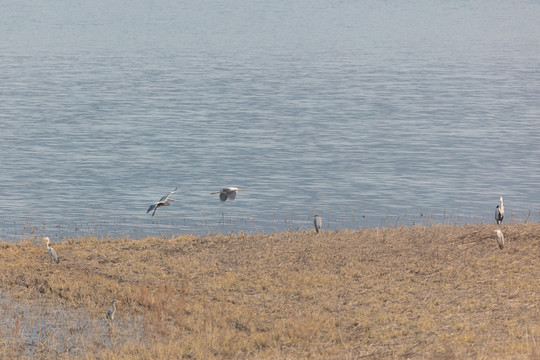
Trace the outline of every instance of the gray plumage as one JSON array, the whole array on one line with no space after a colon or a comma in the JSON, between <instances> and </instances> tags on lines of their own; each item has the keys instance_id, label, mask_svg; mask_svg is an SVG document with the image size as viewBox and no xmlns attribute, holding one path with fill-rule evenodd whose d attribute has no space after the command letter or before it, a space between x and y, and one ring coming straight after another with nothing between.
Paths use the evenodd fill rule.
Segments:
<instances>
[{"instance_id":1,"label":"gray plumage","mask_svg":"<svg viewBox=\"0 0 540 360\"><path fill-rule=\"evenodd\" d=\"M314 226L317 233L319 233L322 226L322 220L320 216L318 215L314 215Z\"/></svg>"},{"instance_id":2,"label":"gray plumage","mask_svg":"<svg viewBox=\"0 0 540 360\"><path fill-rule=\"evenodd\" d=\"M499 226L502 222L504 217L504 211L503 198L504 197L500 196L500 204L496 206L495 216L496 222Z\"/></svg>"},{"instance_id":3,"label":"gray plumage","mask_svg":"<svg viewBox=\"0 0 540 360\"><path fill-rule=\"evenodd\" d=\"M499 229L495 230L494 231L496 232L497 240L498 245L501 250L504 248L504 236L501 230Z\"/></svg>"},{"instance_id":4,"label":"gray plumage","mask_svg":"<svg viewBox=\"0 0 540 360\"><path fill-rule=\"evenodd\" d=\"M45 239L47 242L47 249L50 256L53 260L54 261L58 264L59 263L59 259L55 251L50 245L50 240L48 237L44 237L44 241Z\"/></svg>"},{"instance_id":5,"label":"gray plumage","mask_svg":"<svg viewBox=\"0 0 540 360\"><path fill-rule=\"evenodd\" d=\"M153 217L155 214L156 210L160 207L165 206L169 206L171 202L175 201L171 199L168 198L175 192L176 192L177 188L175 188L175 189L166 195L162 197L159 201L153 204L148 208L147 213L148 213L153 210L152 215Z\"/></svg>"},{"instance_id":6,"label":"gray plumage","mask_svg":"<svg viewBox=\"0 0 540 360\"><path fill-rule=\"evenodd\" d=\"M106 319L112 321L114 321L116 310L116 299L112 301L112 308L107 311L106 315Z\"/></svg>"},{"instance_id":7,"label":"gray plumage","mask_svg":"<svg viewBox=\"0 0 540 360\"><path fill-rule=\"evenodd\" d=\"M243 191L243 189L239 189L235 187L226 187L228 188L224 188L217 192L213 192L210 194L220 194L219 196L221 201L223 202L227 200L227 199L232 200L230 201L235 200L238 191Z\"/></svg>"}]
</instances>

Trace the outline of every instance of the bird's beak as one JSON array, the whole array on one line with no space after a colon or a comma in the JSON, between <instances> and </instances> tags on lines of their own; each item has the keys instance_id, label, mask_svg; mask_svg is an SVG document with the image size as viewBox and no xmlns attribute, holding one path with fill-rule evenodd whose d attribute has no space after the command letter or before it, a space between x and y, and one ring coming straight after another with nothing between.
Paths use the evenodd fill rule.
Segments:
<instances>
[{"instance_id":1,"label":"bird's beak","mask_svg":"<svg viewBox=\"0 0 540 360\"><path fill-rule=\"evenodd\" d=\"M243 191L245 189L238 189L238 191Z\"/></svg>"}]
</instances>

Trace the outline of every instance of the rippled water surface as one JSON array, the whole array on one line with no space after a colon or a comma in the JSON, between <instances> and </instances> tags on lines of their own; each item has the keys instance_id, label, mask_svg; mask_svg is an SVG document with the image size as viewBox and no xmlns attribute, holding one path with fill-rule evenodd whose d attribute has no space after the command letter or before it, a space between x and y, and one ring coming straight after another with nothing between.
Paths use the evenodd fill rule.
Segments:
<instances>
[{"instance_id":1,"label":"rippled water surface","mask_svg":"<svg viewBox=\"0 0 540 360\"><path fill-rule=\"evenodd\" d=\"M499 195L505 196L506 221L539 220L540 199L540 3L504 1L457 2L429 1L368 1L228 2L203 1L192 3L137 1L77 3L62 0L31 3L11 1L0 3L0 187L0 237L6 239L46 235L62 238L88 234L137 237L175 233L262 232L311 228L311 214L322 214L324 229L438 222L491 222ZM153 218L145 212L149 205L178 185L175 204L159 209ZM210 193L230 184L244 189L233 202L222 203Z\"/></svg>"}]
</instances>

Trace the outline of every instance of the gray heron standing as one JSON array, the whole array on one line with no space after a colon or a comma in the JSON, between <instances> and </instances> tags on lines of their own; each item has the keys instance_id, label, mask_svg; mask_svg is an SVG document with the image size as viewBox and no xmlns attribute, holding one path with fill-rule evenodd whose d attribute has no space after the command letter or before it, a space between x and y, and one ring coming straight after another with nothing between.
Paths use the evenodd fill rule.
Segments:
<instances>
[{"instance_id":1,"label":"gray heron standing","mask_svg":"<svg viewBox=\"0 0 540 360\"><path fill-rule=\"evenodd\" d=\"M321 216L317 215L314 215L314 226L317 234L319 233L322 226L322 221Z\"/></svg>"},{"instance_id":2,"label":"gray heron standing","mask_svg":"<svg viewBox=\"0 0 540 360\"><path fill-rule=\"evenodd\" d=\"M45 237L42 239L47 241L47 249L50 256L57 264L59 263L59 259L55 251L50 245L50 241L49 237Z\"/></svg>"},{"instance_id":3,"label":"gray heron standing","mask_svg":"<svg viewBox=\"0 0 540 360\"><path fill-rule=\"evenodd\" d=\"M500 202L500 204L496 206L495 217L497 223L499 226L502 222L504 217L504 211L503 198L501 195L499 200Z\"/></svg>"},{"instance_id":4,"label":"gray heron standing","mask_svg":"<svg viewBox=\"0 0 540 360\"><path fill-rule=\"evenodd\" d=\"M217 192L213 192L210 194L220 194L220 200L223 202L227 200L227 199L231 200L231 201L235 199L236 196L238 191L243 191L243 189L241 189L234 187L226 187L228 188L224 188Z\"/></svg>"},{"instance_id":5,"label":"gray heron standing","mask_svg":"<svg viewBox=\"0 0 540 360\"><path fill-rule=\"evenodd\" d=\"M175 201L171 199L168 198L175 192L176 192L177 188L175 188L175 189L166 195L162 197L159 201L153 204L148 208L147 213L148 213L153 210L152 216L154 216L157 209L158 208L162 206L169 206L171 202Z\"/></svg>"},{"instance_id":6,"label":"gray heron standing","mask_svg":"<svg viewBox=\"0 0 540 360\"><path fill-rule=\"evenodd\" d=\"M496 232L497 239L497 243L498 243L500 249L502 250L504 246L504 236L501 230L499 229L493 231Z\"/></svg>"},{"instance_id":7,"label":"gray heron standing","mask_svg":"<svg viewBox=\"0 0 540 360\"><path fill-rule=\"evenodd\" d=\"M115 298L112 302L112 308L107 311L106 315L106 319L112 321L114 321L116 310L116 300Z\"/></svg>"}]
</instances>

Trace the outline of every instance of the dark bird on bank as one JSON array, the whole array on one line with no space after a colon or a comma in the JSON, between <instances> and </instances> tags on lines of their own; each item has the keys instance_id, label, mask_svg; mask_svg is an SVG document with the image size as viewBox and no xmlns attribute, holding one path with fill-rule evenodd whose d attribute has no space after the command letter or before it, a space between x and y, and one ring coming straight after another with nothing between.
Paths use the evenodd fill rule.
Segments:
<instances>
[{"instance_id":1,"label":"dark bird on bank","mask_svg":"<svg viewBox=\"0 0 540 360\"><path fill-rule=\"evenodd\" d=\"M499 226L502 222L504 217L504 211L503 198L504 197L500 196L500 204L496 206L495 216L496 222Z\"/></svg>"},{"instance_id":2,"label":"dark bird on bank","mask_svg":"<svg viewBox=\"0 0 540 360\"><path fill-rule=\"evenodd\" d=\"M314 215L314 225L317 235L320 231L322 226L322 221L321 216L317 215Z\"/></svg>"}]
</instances>

